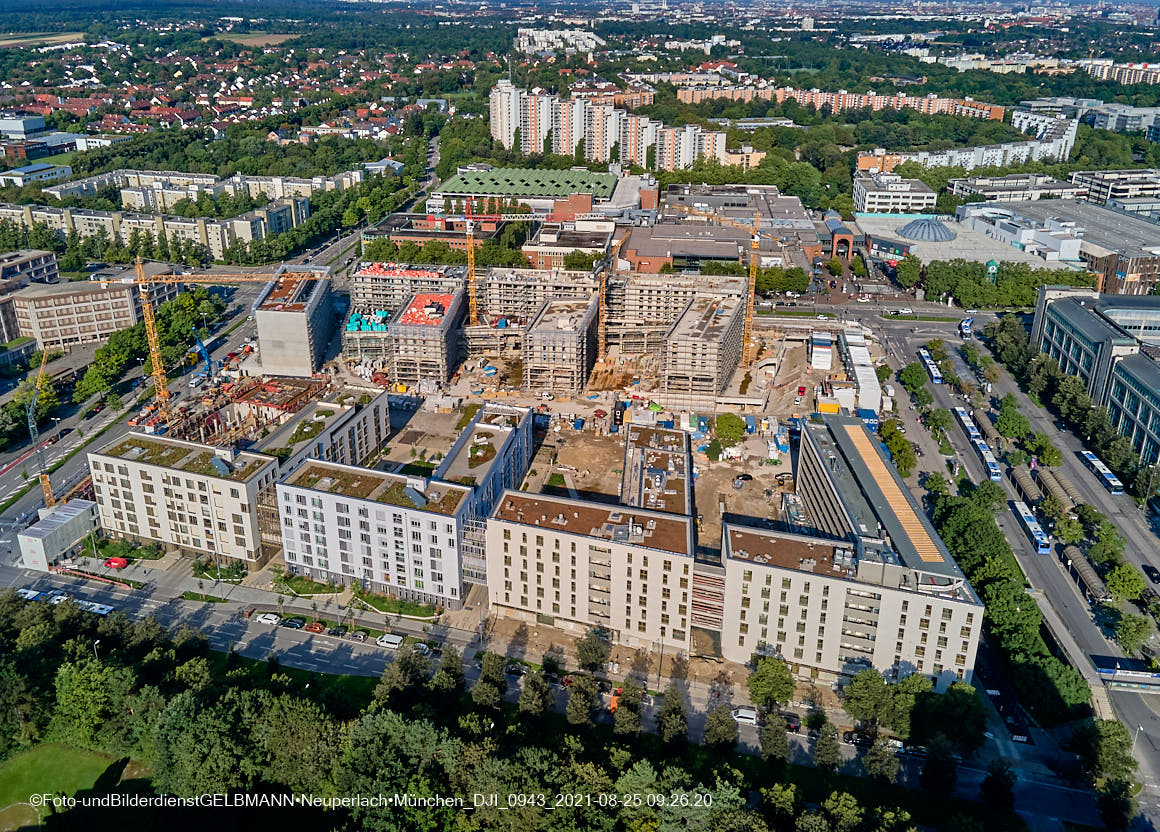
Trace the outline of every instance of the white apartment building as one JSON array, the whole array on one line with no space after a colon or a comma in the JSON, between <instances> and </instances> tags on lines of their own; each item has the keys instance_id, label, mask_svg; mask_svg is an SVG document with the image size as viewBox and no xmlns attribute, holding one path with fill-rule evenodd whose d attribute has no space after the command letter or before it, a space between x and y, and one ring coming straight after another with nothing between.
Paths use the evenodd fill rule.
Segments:
<instances>
[{"instance_id":1,"label":"white apartment building","mask_svg":"<svg viewBox=\"0 0 1160 832\"><path fill-rule=\"evenodd\" d=\"M694 519L687 516L508 490L501 497L488 522L486 534L488 600L499 615L533 622L542 621L579 634L595 626L608 630L614 641L634 648L688 650L690 645L694 548Z\"/></svg>"},{"instance_id":2,"label":"white apartment building","mask_svg":"<svg viewBox=\"0 0 1160 832\"><path fill-rule=\"evenodd\" d=\"M936 192L920 180L914 179L904 179L894 173L877 173L872 175L856 177L853 184L853 194L856 212L876 212L902 214L926 212L934 208L937 198Z\"/></svg>"},{"instance_id":3,"label":"white apartment building","mask_svg":"<svg viewBox=\"0 0 1160 832\"><path fill-rule=\"evenodd\" d=\"M470 508L469 488L461 485L308 459L287 478L277 484L277 503L284 558L289 572L344 585L356 580L367 589L409 600L457 608L462 604L461 547L464 520Z\"/></svg>"},{"instance_id":4,"label":"white apartment building","mask_svg":"<svg viewBox=\"0 0 1160 832\"><path fill-rule=\"evenodd\" d=\"M154 541L168 548L259 566L271 552L262 548L257 513L259 491L275 483L279 465L274 457L246 452L234 453L226 449L132 431L99 451L87 453L102 527L110 536Z\"/></svg>"}]
</instances>

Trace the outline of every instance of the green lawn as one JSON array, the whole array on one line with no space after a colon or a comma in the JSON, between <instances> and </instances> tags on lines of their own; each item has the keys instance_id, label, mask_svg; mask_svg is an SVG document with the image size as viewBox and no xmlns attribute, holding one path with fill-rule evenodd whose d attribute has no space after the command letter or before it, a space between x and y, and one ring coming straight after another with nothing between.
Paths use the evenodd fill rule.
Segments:
<instances>
[{"instance_id":1,"label":"green lawn","mask_svg":"<svg viewBox=\"0 0 1160 832\"><path fill-rule=\"evenodd\" d=\"M51 793L73 795L79 791L92 788L99 777L115 760L110 756L61 744L50 743L37 746L13 757L0 765L0 807L8 807L12 804L26 802L32 793Z\"/></svg>"},{"instance_id":2,"label":"green lawn","mask_svg":"<svg viewBox=\"0 0 1160 832\"><path fill-rule=\"evenodd\" d=\"M342 591L342 587L335 585L327 585L312 580L304 576L287 574L281 576L276 582L276 588L284 588L298 595L332 594L336 594Z\"/></svg>"},{"instance_id":3,"label":"green lawn","mask_svg":"<svg viewBox=\"0 0 1160 832\"><path fill-rule=\"evenodd\" d=\"M389 614L397 614L421 617L429 617L434 615L434 607L409 601L384 596L366 591L356 593L357 599L377 611Z\"/></svg>"}]
</instances>

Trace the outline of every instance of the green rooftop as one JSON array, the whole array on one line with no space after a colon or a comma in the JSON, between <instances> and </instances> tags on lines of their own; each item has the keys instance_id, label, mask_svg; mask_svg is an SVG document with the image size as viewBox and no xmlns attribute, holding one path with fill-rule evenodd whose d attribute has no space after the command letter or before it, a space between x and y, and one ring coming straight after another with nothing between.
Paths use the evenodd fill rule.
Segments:
<instances>
[{"instance_id":1,"label":"green rooftop","mask_svg":"<svg viewBox=\"0 0 1160 832\"><path fill-rule=\"evenodd\" d=\"M564 198L577 193L591 193L596 200L611 198L617 178L614 174L567 170L543 170L520 168L498 168L487 171L466 171L457 175L438 188L439 193L454 195L467 194Z\"/></svg>"},{"instance_id":2,"label":"green rooftop","mask_svg":"<svg viewBox=\"0 0 1160 832\"><path fill-rule=\"evenodd\" d=\"M213 464L214 453L203 446L193 446L156 437L149 437L138 434L131 434L114 445L98 453L116 458L218 478L244 482L265 465L267 458L250 454L239 454L230 465L230 473L224 477Z\"/></svg>"}]
</instances>

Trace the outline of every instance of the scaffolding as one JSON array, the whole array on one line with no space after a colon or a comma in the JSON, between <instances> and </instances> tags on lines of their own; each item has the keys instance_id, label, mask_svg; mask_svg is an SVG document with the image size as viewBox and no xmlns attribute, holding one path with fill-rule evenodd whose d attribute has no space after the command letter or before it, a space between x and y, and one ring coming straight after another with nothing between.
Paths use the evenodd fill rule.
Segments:
<instances>
[{"instance_id":1,"label":"scaffolding","mask_svg":"<svg viewBox=\"0 0 1160 832\"><path fill-rule=\"evenodd\" d=\"M598 309L598 298L594 295L586 299L554 299L545 301L525 334L523 355L524 387L536 391L572 395L583 391L596 357L596 337L595 326Z\"/></svg>"}]
</instances>

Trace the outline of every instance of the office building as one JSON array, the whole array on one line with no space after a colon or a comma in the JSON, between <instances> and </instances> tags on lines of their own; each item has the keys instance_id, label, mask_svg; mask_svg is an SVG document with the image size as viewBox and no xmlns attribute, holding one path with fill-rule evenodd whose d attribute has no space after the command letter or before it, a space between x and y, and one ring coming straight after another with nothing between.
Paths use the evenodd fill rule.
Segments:
<instances>
[{"instance_id":1,"label":"office building","mask_svg":"<svg viewBox=\"0 0 1160 832\"><path fill-rule=\"evenodd\" d=\"M570 253L577 252L598 258L608 252L615 228L613 221L578 220L564 223L544 223L528 242L523 245L522 251L534 269L563 269L565 259Z\"/></svg>"},{"instance_id":2,"label":"office building","mask_svg":"<svg viewBox=\"0 0 1160 832\"><path fill-rule=\"evenodd\" d=\"M1071 173L1069 179L1075 186L1085 188L1088 201L1101 205L1105 205L1113 201L1141 198L1160 198L1160 169L1130 169L1128 170L1078 171Z\"/></svg>"},{"instance_id":3,"label":"office building","mask_svg":"<svg viewBox=\"0 0 1160 832\"><path fill-rule=\"evenodd\" d=\"M296 471L276 486L284 558L289 572L345 586L356 580L366 589L404 599L454 608L462 605L460 542L469 489L461 485L308 459Z\"/></svg>"},{"instance_id":4,"label":"office building","mask_svg":"<svg viewBox=\"0 0 1160 832\"><path fill-rule=\"evenodd\" d=\"M1006 176L956 178L948 180L948 190L953 196L962 197L980 196L984 201L1007 202L1017 202L1044 199L1079 199L1088 195L1088 186L1076 182L1073 175L1072 182L1064 182L1044 174L1011 174Z\"/></svg>"},{"instance_id":5,"label":"office building","mask_svg":"<svg viewBox=\"0 0 1160 832\"><path fill-rule=\"evenodd\" d=\"M211 556L216 563L231 560L257 569L274 553L262 543L258 520L259 492L276 482L279 464L275 457L133 432L94 452L87 453L102 528L111 536L157 542L168 550L176 550L196 556Z\"/></svg>"},{"instance_id":6,"label":"office building","mask_svg":"<svg viewBox=\"0 0 1160 832\"><path fill-rule=\"evenodd\" d=\"M700 297L691 300L670 329L666 337L660 382L664 402L668 407L712 410L716 407L717 396L726 389L742 357L744 332L745 302L743 298L733 297L710 298Z\"/></svg>"},{"instance_id":7,"label":"office building","mask_svg":"<svg viewBox=\"0 0 1160 832\"><path fill-rule=\"evenodd\" d=\"M920 213L933 209L937 198L934 190L920 180L914 179L904 179L894 173L877 173L869 176L856 176L853 185L853 196L856 210L860 212L903 213Z\"/></svg>"},{"instance_id":8,"label":"office building","mask_svg":"<svg viewBox=\"0 0 1160 832\"><path fill-rule=\"evenodd\" d=\"M41 509L40 519L17 534L18 547L21 555L21 566L26 569L46 572L64 558L79 550L87 538L99 528L97 503L83 499L75 498L50 508Z\"/></svg>"},{"instance_id":9,"label":"office building","mask_svg":"<svg viewBox=\"0 0 1160 832\"><path fill-rule=\"evenodd\" d=\"M309 376L319 371L334 331L335 313L331 299L330 268L323 266L281 266L259 295L255 305L255 309L262 370L270 375Z\"/></svg>"},{"instance_id":10,"label":"office building","mask_svg":"<svg viewBox=\"0 0 1160 832\"><path fill-rule=\"evenodd\" d=\"M55 283L59 277L56 255L52 252L37 250L21 250L0 254L0 281L16 281L23 287L32 282L45 283Z\"/></svg>"},{"instance_id":11,"label":"office building","mask_svg":"<svg viewBox=\"0 0 1160 832\"><path fill-rule=\"evenodd\" d=\"M42 163L35 163L23 167L15 168L0 172L0 186L23 187L30 184L40 182L51 182L69 178L73 170L67 165L61 166Z\"/></svg>"},{"instance_id":12,"label":"office building","mask_svg":"<svg viewBox=\"0 0 1160 832\"><path fill-rule=\"evenodd\" d=\"M555 298L546 300L528 326L524 336L523 357L523 386L528 390L566 395L576 395L583 391L596 359L598 297L592 295L582 299Z\"/></svg>"},{"instance_id":13,"label":"office building","mask_svg":"<svg viewBox=\"0 0 1160 832\"><path fill-rule=\"evenodd\" d=\"M13 316L20 335L35 339L38 349L68 349L76 345L106 340L112 333L128 328L143 320L139 289L133 282L132 272L127 270L124 276L109 275L104 280L99 272L91 280L29 285L9 295ZM150 286L151 299L155 308L175 298L180 287L173 283L155 283ZM169 273L172 269L156 264L147 264L147 273Z\"/></svg>"}]
</instances>

